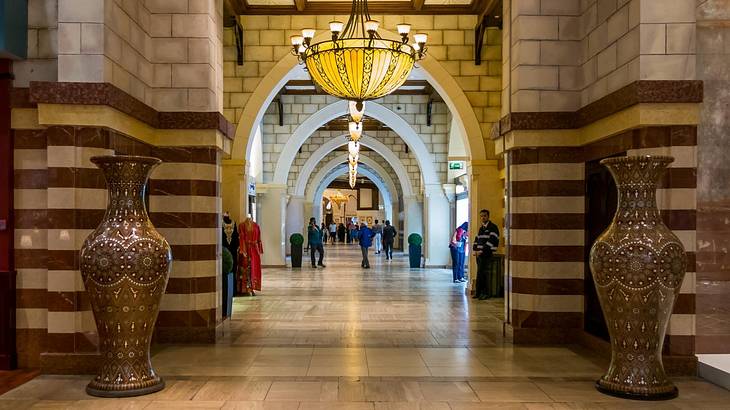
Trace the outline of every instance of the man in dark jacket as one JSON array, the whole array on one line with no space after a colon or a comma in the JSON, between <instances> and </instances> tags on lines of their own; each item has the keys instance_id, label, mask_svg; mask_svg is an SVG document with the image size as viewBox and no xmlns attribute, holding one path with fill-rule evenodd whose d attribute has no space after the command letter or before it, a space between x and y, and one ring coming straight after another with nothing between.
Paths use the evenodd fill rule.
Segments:
<instances>
[{"instance_id":1,"label":"man in dark jacket","mask_svg":"<svg viewBox=\"0 0 730 410\"><path fill-rule=\"evenodd\" d=\"M317 265L315 262L315 251L318 251L319 253L318 265L321 267L326 267L323 263L324 254L323 239L324 232L320 229L316 223L315 218L311 217L310 220L308 230L308 242L310 249L310 254L312 267L316 269Z\"/></svg>"},{"instance_id":2,"label":"man in dark jacket","mask_svg":"<svg viewBox=\"0 0 730 410\"><path fill-rule=\"evenodd\" d=\"M371 229L367 227L367 223L363 222L360 228L358 235L359 243L361 248L362 256L362 260L361 267L368 269L370 268L368 257L368 249L372 244L372 240L375 234Z\"/></svg>"},{"instance_id":3,"label":"man in dark jacket","mask_svg":"<svg viewBox=\"0 0 730 410\"><path fill-rule=\"evenodd\" d=\"M385 222L385 226L383 229L383 240L384 248L386 256L386 260L392 260L392 252L393 248L394 240L397 234L395 228L391 225L390 221L386 220Z\"/></svg>"},{"instance_id":4,"label":"man in dark jacket","mask_svg":"<svg viewBox=\"0 0 730 410\"><path fill-rule=\"evenodd\" d=\"M492 254L496 251L499 244L499 231L496 225L489 220L490 214L488 210L482 209L480 212L480 217L481 225L475 238L473 248L477 264L477 273L475 291L475 295L472 297L481 300L488 299L491 295L493 290L490 289L491 279L491 272Z\"/></svg>"}]
</instances>

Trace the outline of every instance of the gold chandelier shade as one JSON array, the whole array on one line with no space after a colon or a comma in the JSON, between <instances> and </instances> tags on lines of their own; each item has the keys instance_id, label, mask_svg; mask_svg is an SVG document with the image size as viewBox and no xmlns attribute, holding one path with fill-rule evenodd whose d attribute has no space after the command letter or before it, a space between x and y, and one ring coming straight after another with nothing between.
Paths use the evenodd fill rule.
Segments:
<instances>
[{"instance_id":1,"label":"gold chandelier shade","mask_svg":"<svg viewBox=\"0 0 730 410\"><path fill-rule=\"evenodd\" d=\"M416 52L412 46L402 42L379 38L349 38L313 44L304 51L304 61L313 80L329 94L342 98L359 101L376 99L391 93L405 82L414 65Z\"/></svg>"}]
</instances>

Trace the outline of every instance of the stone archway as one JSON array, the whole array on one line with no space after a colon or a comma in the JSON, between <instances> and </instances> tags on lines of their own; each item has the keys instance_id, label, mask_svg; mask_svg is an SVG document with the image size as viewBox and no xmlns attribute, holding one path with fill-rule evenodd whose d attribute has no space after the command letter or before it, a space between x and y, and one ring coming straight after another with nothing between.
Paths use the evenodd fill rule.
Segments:
<instances>
[{"instance_id":1,"label":"stone archway","mask_svg":"<svg viewBox=\"0 0 730 410\"><path fill-rule=\"evenodd\" d=\"M260 123L264 113L271 103L274 97L287 81L301 72L297 57L291 54L287 54L273 66L266 76L259 82L246 104L237 124L231 157L232 160L245 160L250 150L256 128ZM473 109L466 95L456 81L436 59L427 54L425 58L418 63L428 81L444 100L453 116L459 119L457 123L461 135L465 136L465 146L470 159L477 161L486 160L486 151L480 125ZM379 33L385 37L397 39L399 35L380 28ZM326 40L330 34L323 33L315 37L314 42Z\"/></svg>"},{"instance_id":2,"label":"stone archway","mask_svg":"<svg viewBox=\"0 0 730 410\"><path fill-rule=\"evenodd\" d=\"M407 171L395 153L384 144L374 138L364 134L361 138L360 142L364 146L372 149L385 159L392 167L400 183L402 190L404 196L413 196L415 193L410 180L407 175ZM334 138L325 143L312 153L299 172L295 185L294 191L294 195L299 196L305 195L308 181L317 164L334 149L347 144L347 141L343 135L341 138Z\"/></svg>"},{"instance_id":3,"label":"stone archway","mask_svg":"<svg viewBox=\"0 0 730 410\"><path fill-rule=\"evenodd\" d=\"M347 113L348 104L345 100L340 100L321 109L310 116L296 128L282 150L275 167L272 183L279 184L286 184L290 168L300 148L313 133L317 129L328 122ZM408 123L400 116L382 105L372 102L368 102L366 108L366 116L376 119L388 126L406 142L414 154L423 175L424 185L440 184L433 157L423 141Z\"/></svg>"}]
</instances>

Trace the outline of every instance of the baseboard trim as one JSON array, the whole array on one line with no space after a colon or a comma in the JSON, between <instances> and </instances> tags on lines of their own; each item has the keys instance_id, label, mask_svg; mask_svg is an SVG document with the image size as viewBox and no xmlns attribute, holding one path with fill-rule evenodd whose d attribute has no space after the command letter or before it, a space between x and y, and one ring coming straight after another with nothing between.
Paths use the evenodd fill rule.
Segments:
<instances>
[{"instance_id":1,"label":"baseboard trim","mask_svg":"<svg viewBox=\"0 0 730 410\"><path fill-rule=\"evenodd\" d=\"M46 374L78 375L87 374L96 374L101 363L102 358L99 353L43 353L40 355L41 367L41 373Z\"/></svg>"}]
</instances>

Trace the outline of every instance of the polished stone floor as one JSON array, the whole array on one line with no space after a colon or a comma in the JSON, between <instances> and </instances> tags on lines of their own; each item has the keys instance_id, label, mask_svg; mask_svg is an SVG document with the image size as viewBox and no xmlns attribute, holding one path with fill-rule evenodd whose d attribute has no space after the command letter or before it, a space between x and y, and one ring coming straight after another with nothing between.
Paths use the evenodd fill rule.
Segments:
<instances>
[{"instance_id":1,"label":"polished stone floor","mask_svg":"<svg viewBox=\"0 0 730 410\"><path fill-rule=\"evenodd\" d=\"M476 302L464 295L464 285L452 284L449 270L409 270L404 255L389 263L379 255L371 255L372 270L360 269L359 250L354 246L336 245L326 247L326 269L265 269L262 290L256 297L236 299L233 318L224 327L225 334L216 345L173 345L155 346L152 360L158 372L168 381L166 389L156 394L124 400L94 399L83 392L89 376L41 376L1 396L0 409L46 408L91 409L331 409L446 410L499 408L512 409L614 409L637 408L678 409L730 408L730 392L695 378L676 379L681 397L668 402L651 403L620 400L597 393L592 385L607 363L578 346L515 347L502 339L503 299Z\"/></svg>"}]
</instances>

